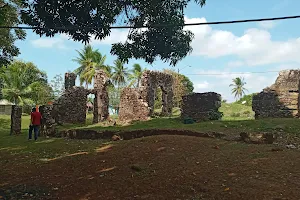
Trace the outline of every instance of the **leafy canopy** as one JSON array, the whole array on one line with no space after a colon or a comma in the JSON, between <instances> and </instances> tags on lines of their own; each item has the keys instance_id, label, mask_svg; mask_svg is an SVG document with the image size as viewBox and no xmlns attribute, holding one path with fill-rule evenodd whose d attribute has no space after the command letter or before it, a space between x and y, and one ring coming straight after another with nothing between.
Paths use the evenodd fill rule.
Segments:
<instances>
[{"instance_id":1,"label":"leafy canopy","mask_svg":"<svg viewBox=\"0 0 300 200\"><path fill-rule=\"evenodd\" d=\"M117 56L123 62L128 62L129 58L142 59L151 64L158 58L173 65L189 54L192 50L190 45L194 35L189 31L183 30L184 18L184 11L189 3L193 1L202 6L206 3L206 0L124 0L86 0L82 1L72 0L57 1L49 0L25 0L25 8L22 12L22 18L25 23L31 26L40 27L34 31L40 35L50 36L51 37L58 33L64 33L69 35L75 41L80 41L88 43L93 35L97 39L101 40L110 35L111 31L111 26L117 23L121 23L137 27L144 25L152 26L151 28L143 29L130 29L127 39L124 43L116 43L112 45L111 53ZM161 24L168 24L168 27L157 27Z\"/></svg>"},{"instance_id":2,"label":"leafy canopy","mask_svg":"<svg viewBox=\"0 0 300 200\"><path fill-rule=\"evenodd\" d=\"M235 96L235 98L240 98L244 95L247 90L244 86L246 85L246 83L242 77L238 77L232 80L233 84L228 85L231 87L232 87L232 94L236 95Z\"/></svg>"},{"instance_id":3,"label":"leafy canopy","mask_svg":"<svg viewBox=\"0 0 300 200\"><path fill-rule=\"evenodd\" d=\"M24 40L26 36L26 35L25 31L21 30L15 30L8 28L4 29L0 29L0 66L1 67L8 64L12 61L13 57L17 56L20 54L19 49L13 44L17 40ZM21 24L18 13L21 7L21 0L0 0L0 26L9 26L7 27L16 26L20 24Z\"/></svg>"}]
</instances>

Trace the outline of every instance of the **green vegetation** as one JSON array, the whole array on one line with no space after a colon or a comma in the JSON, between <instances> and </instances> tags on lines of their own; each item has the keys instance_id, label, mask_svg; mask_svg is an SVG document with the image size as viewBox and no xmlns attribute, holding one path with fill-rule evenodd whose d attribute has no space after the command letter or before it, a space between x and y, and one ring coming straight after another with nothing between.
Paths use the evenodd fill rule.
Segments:
<instances>
[{"instance_id":1,"label":"green vegetation","mask_svg":"<svg viewBox=\"0 0 300 200\"><path fill-rule=\"evenodd\" d=\"M18 29L4 28L6 29L1 29L0 34L0 68L3 66L8 65L13 59L13 57L18 56L20 53L19 49L13 44L18 40L24 40L26 36L26 32L23 30ZM18 14L20 9L22 5L22 0L0 0L0 26L5 27L12 27L17 26L22 23L20 19Z\"/></svg>"},{"instance_id":2,"label":"green vegetation","mask_svg":"<svg viewBox=\"0 0 300 200\"><path fill-rule=\"evenodd\" d=\"M157 1L150 1L146 0L134 1L107 1L91 0L84 3L80 1L67 0L63 1L38 1L24 0L25 9L22 12L22 18L24 23L32 26L42 27L46 29L35 29L34 32L41 36L53 36L58 33L64 33L70 36L74 41L90 42L92 34L97 39L102 40L111 34L111 26L117 22L137 27L144 25L152 26L157 26L141 31L138 29L131 29L128 34L127 39L124 43L116 43L112 45L111 54L116 55L123 62L128 62L129 59L142 59L151 64L158 58L165 62L175 65L192 51L191 44L194 34L190 31L184 30L183 26L177 25L184 24L184 14L189 3L195 2L201 6L205 5L206 0ZM177 26L168 27L157 27L158 24L168 24ZM50 27L75 27L70 29L53 29ZM52 15L46 14L55 11L56 15ZM83 16L82 13L90 13Z\"/></svg>"},{"instance_id":3,"label":"green vegetation","mask_svg":"<svg viewBox=\"0 0 300 200\"><path fill-rule=\"evenodd\" d=\"M238 77L232 80L233 84L228 85L231 87L233 87L232 90L232 94L234 94L235 98L238 99L242 97L244 94L245 96L245 91L246 91L248 90L244 87L246 84L246 83L242 77Z\"/></svg>"},{"instance_id":4,"label":"green vegetation","mask_svg":"<svg viewBox=\"0 0 300 200\"><path fill-rule=\"evenodd\" d=\"M1 68L0 75L3 84L2 89L3 98L4 98L16 104L22 105L46 104L53 99L53 93L52 88L48 85L47 81L47 77L46 73L39 70L33 63L29 63L18 61L14 61L13 63L4 68Z\"/></svg>"}]
</instances>

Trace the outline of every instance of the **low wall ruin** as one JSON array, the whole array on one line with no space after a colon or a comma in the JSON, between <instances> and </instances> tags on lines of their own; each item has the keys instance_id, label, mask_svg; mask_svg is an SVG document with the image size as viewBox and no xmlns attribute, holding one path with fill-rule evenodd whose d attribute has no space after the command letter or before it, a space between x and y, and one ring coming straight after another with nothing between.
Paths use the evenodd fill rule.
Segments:
<instances>
[{"instance_id":1,"label":"low wall ruin","mask_svg":"<svg viewBox=\"0 0 300 200\"><path fill-rule=\"evenodd\" d=\"M261 92L253 96L252 108L255 113L255 119L262 118L290 118L299 117L299 88L300 74L300 70L285 70L280 72L278 77L273 85L265 89Z\"/></svg>"},{"instance_id":2,"label":"low wall ruin","mask_svg":"<svg viewBox=\"0 0 300 200\"><path fill-rule=\"evenodd\" d=\"M211 114L220 112L218 110L221 106L221 95L213 92L210 92L206 93L195 93L184 96L182 98L181 119L187 119L189 118L194 120L195 121L202 121L213 120L215 117Z\"/></svg>"},{"instance_id":3,"label":"low wall ruin","mask_svg":"<svg viewBox=\"0 0 300 200\"><path fill-rule=\"evenodd\" d=\"M162 111L161 116L169 116L172 114L173 102L173 79L172 75L165 73L154 71L150 71L148 70L143 73L141 80L141 86L135 89L131 88L127 88L123 90L120 101L119 118L120 121L146 120L154 113L154 106L157 88L160 87L162 91ZM136 102L134 103L130 102Z\"/></svg>"},{"instance_id":4,"label":"low wall ruin","mask_svg":"<svg viewBox=\"0 0 300 200\"><path fill-rule=\"evenodd\" d=\"M53 105L44 105L39 107L39 110L42 116L42 121L41 125L40 134L44 136L52 136L56 134L55 122L53 110Z\"/></svg>"}]
</instances>

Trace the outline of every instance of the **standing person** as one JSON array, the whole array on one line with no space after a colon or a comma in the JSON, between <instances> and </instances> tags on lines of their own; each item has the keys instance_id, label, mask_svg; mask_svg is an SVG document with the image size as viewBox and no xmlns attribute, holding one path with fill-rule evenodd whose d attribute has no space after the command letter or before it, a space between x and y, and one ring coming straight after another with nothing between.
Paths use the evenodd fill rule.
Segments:
<instances>
[{"instance_id":1,"label":"standing person","mask_svg":"<svg viewBox=\"0 0 300 200\"><path fill-rule=\"evenodd\" d=\"M33 125L32 124L32 119L30 119L29 132L29 140L33 139L32 138ZM30 115L34 112L34 108L32 108Z\"/></svg>"},{"instance_id":2,"label":"standing person","mask_svg":"<svg viewBox=\"0 0 300 200\"><path fill-rule=\"evenodd\" d=\"M39 129L41 124L41 120L42 118L41 113L36 111L36 108L34 108L32 109L31 118L31 124L33 128L34 132L34 137L36 141L38 137L38 135ZM29 140L33 139L32 138L32 129L30 133L29 131Z\"/></svg>"}]
</instances>

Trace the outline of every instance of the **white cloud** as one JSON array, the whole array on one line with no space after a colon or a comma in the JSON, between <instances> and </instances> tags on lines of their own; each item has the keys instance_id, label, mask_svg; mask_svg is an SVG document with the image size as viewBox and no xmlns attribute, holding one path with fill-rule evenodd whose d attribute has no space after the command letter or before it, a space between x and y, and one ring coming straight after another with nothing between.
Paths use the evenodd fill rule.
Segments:
<instances>
[{"instance_id":1,"label":"white cloud","mask_svg":"<svg viewBox=\"0 0 300 200\"><path fill-rule=\"evenodd\" d=\"M184 28L190 30L195 33L195 38L192 43L193 50L193 55L198 56L205 56L211 58L216 58L224 56L238 56L239 60L250 66L269 64L291 62L295 62L300 63L300 59L299 55L300 49L300 37L283 41L276 41L272 40L271 35L268 31L263 29L253 28L246 30L242 36L238 36L229 31L212 29L212 27L206 25L204 26L198 26L186 27ZM194 18L190 19L186 18L186 23L201 22L206 22L206 18Z\"/></svg>"},{"instance_id":2,"label":"white cloud","mask_svg":"<svg viewBox=\"0 0 300 200\"><path fill-rule=\"evenodd\" d=\"M103 40L99 40L92 36L91 43L93 45L110 45L114 43L123 42L125 42L127 38L128 34L128 31L124 31L115 29L113 29L110 34L111 35L107 37Z\"/></svg>"},{"instance_id":3,"label":"white cloud","mask_svg":"<svg viewBox=\"0 0 300 200\"><path fill-rule=\"evenodd\" d=\"M41 38L34 40L31 41L32 45L37 48L52 48L65 49L67 48L65 44L64 45L65 36L58 36L60 37L48 38Z\"/></svg>"},{"instance_id":4,"label":"white cloud","mask_svg":"<svg viewBox=\"0 0 300 200\"><path fill-rule=\"evenodd\" d=\"M232 61L227 64L229 68L230 67L239 67L244 65L244 62L240 61Z\"/></svg>"},{"instance_id":5,"label":"white cloud","mask_svg":"<svg viewBox=\"0 0 300 200\"><path fill-rule=\"evenodd\" d=\"M209 88L209 84L210 85L207 81L204 81L204 82L196 84L196 88L199 89L205 89Z\"/></svg>"},{"instance_id":6,"label":"white cloud","mask_svg":"<svg viewBox=\"0 0 300 200\"><path fill-rule=\"evenodd\" d=\"M264 29L272 29L275 25L274 21L262 21L258 23L258 26Z\"/></svg>"}]
</instances>

